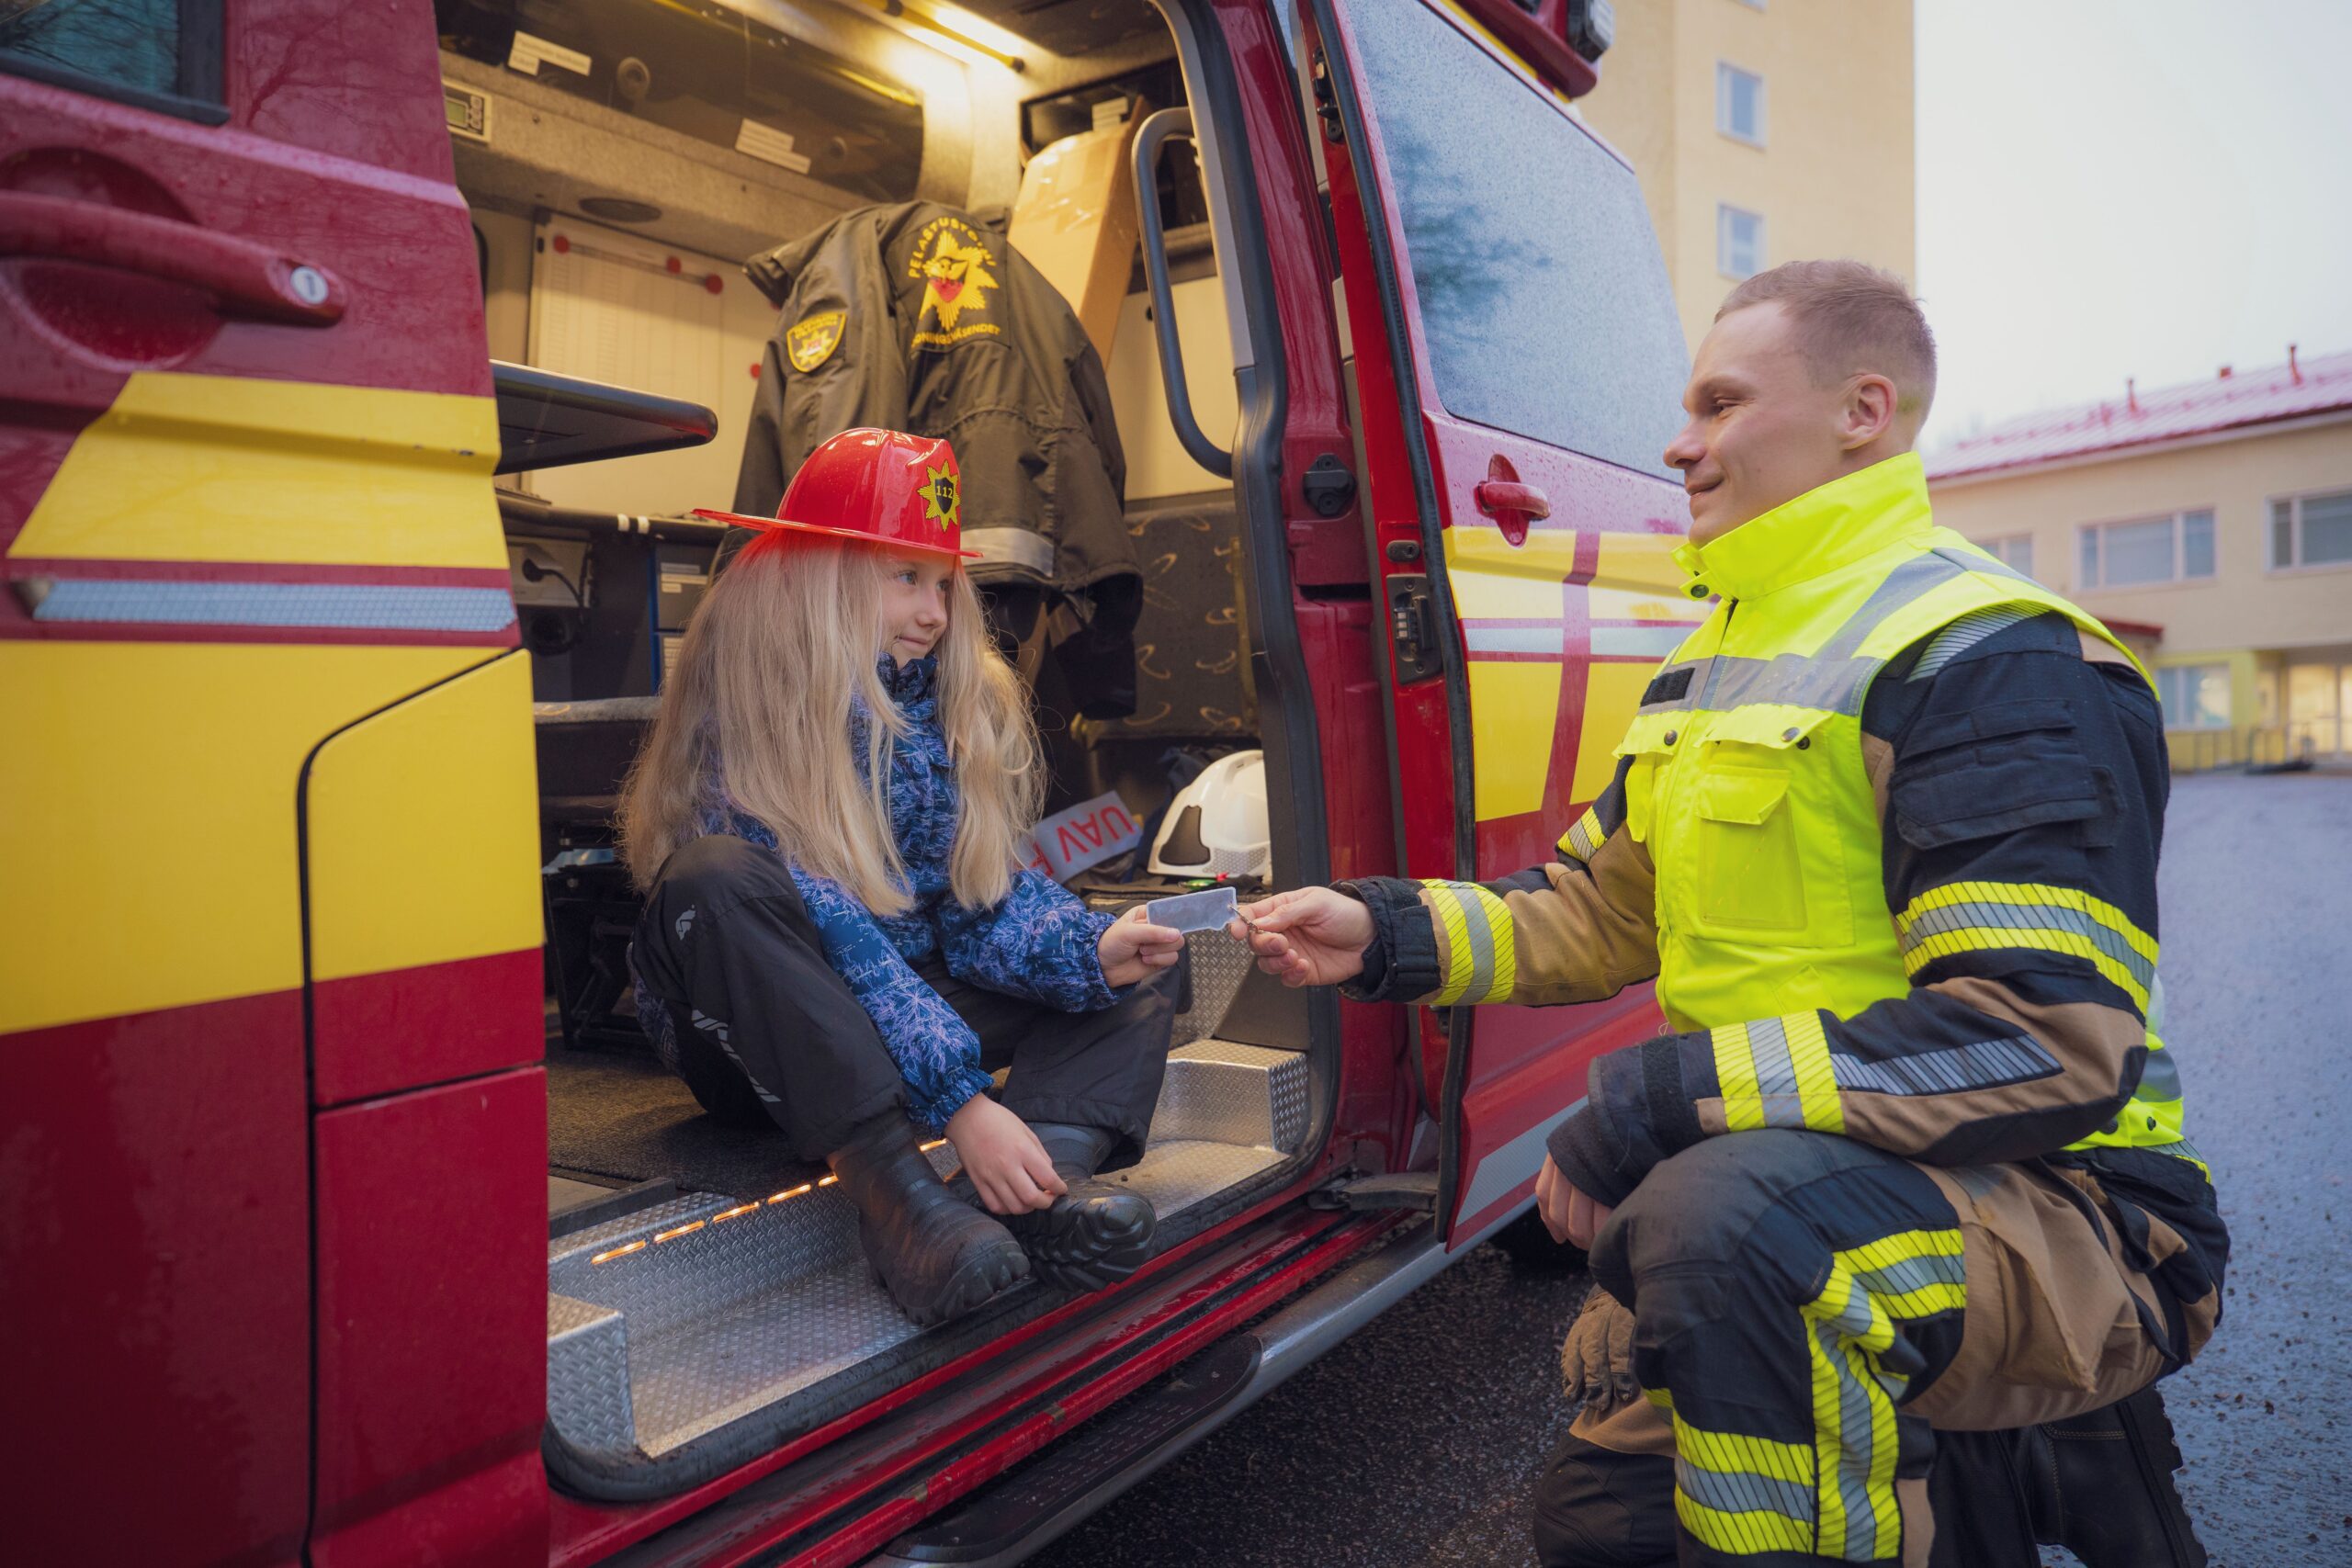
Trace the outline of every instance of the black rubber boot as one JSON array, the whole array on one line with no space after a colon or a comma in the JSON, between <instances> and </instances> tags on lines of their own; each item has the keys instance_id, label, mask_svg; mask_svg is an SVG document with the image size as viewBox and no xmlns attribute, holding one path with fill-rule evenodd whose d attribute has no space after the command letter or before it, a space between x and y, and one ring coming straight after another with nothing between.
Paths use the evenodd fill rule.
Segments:
<instances>
[{"instance_id":1,"label":"black rubber boot","mask_svg":"<svg viewBox=\"0 0 2352 1568\"><path fill-rule=\"evenodd\" d=\"M2036 1533L2043 1543L2065 1546L2089 1568L2207 1568L2208 1555L2198 1540L2171 1477L2184 1464L2159 1393L2152 1386L2112 1405L2033 1429L2046 1458L2048 1483L2037 1489Z\"/></svg>"},{"instance_id":2,"label":"black rubber boot","mask_svg":"<svg viewBox=\"0 0 2352 1568\"><path fill-rule=\"evenodd\" d=\"M895 1111L859 1129L850 1144L828 1156L828 1163L859 1213L859 1234L867 1259L898 1305L917 1325L928 1327L967 1313L1030 1274L1023 1247L998 1220L962 1202L946 1188L920 1147L912 1125Z\"/></svg>"},{"instance_id":3,"label":"black rubber boot","mask_svg":"<svg viewBox=\"0 0 2352 1568\"><path fill-rule=\"evenodd\" d=\"M1075 1292L1097 1289L1131 1276L1150 1257L1157 1216L1148 1200L1130 1190L1094 1179L1114 1143L1114 1134L1102 1129L1043 1122L1030 1124L1069 1190L1047 1209L1004 1216L1002 1221L1026 1251L1036 1277L1048 1285Z\"/></svg>"}]
</instances>

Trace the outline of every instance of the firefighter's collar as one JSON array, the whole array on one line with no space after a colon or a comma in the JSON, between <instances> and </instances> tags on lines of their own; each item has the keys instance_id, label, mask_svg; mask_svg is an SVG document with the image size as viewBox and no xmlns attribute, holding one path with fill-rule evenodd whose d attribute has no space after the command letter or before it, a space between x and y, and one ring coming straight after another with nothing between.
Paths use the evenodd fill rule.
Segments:
<instances>
[{"instance_id":1,"label":"firefighter's collar","mask_svg":"<svg viewBox=\"0 0 2352 1568\"><path fill-rule=\"evenodd\" d=\"M1685 591L1695 600L1719 595L1736 600L1755 599L1851 565L1913 533L1925 534L1932 523L1924 468L1917 454L1905 453L1822 485L1734 528L1703 547L1683 544L1673 556L1691 580Z\"/></svg>"}]
</instances>

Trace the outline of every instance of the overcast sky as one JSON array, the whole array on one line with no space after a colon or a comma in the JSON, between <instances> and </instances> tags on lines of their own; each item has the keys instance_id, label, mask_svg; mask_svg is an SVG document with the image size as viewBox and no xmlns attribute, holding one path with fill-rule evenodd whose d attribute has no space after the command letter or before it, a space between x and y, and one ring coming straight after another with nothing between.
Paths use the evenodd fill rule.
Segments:
<instances>
[{"instance_id":1,"label":"overcast sky","mask_svg":"<svg viewBox=\"0 0 2352 1568\"><path fill-rule=\"evenodd\" d=\"M2283 361L2290 340L2307 355L2352 349L2352 96L2344 73L2352 55L2351 0L1917 0L1918 288L1939 341L1941 376L1927 446L2037 407L2121 394L2127 375L2147 388Z\"/></svg>"}]
</instances>

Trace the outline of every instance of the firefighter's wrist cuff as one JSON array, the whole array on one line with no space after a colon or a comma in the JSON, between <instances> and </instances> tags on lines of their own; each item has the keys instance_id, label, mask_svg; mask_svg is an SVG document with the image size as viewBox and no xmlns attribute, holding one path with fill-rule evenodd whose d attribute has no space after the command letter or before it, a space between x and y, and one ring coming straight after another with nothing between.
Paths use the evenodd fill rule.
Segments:
<instances>
[{"instance_id":1,"label":"firefighter's wrist cuff","mask_svg":"<svg viewBox=\"0 0 2352 1568\"><path fill-rule=\"evenodd\" d=\"M1419 884L1384 876L1334 884L1336 890L1363 901L1373 917L1375 937L1365 952L1363 972L1342 987L1342 995L1360 1001L1410 1000L1439 990L1442 981L1434 925L1419 896Z\"/></svg>"}]
</instances>

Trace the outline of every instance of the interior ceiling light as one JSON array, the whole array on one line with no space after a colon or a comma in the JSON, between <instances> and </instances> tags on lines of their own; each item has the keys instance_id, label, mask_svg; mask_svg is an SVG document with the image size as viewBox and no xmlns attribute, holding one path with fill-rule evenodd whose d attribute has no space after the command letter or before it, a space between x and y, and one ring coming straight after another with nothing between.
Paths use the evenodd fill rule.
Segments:
<instances>
[{"instance_id":1,"label":"interior ceiling light","mask_svg":"<svg viewBox=\"0 0 2352 1568\"><path fill-rule=\"evenodd\" d=\"M933 35L1017 73L1025 71L1025 59L1012 51L1021 40L983 20L962 13L919 6L909 0L865 0L875 10L920 32Z\"/></svg>"},{"instance_id":2,"label":"interior ceiling light","mask_svg":"<svg viewBox=\"0 0 2352 1568\"><path fill-rule=\"evenodd\" d=\"M655 222L662 217L662 209L652 204L629 198L604 196L593 196L582 198L580 208L585 215L610 222L638 224Z\"/></svg>"}]
</instances>

